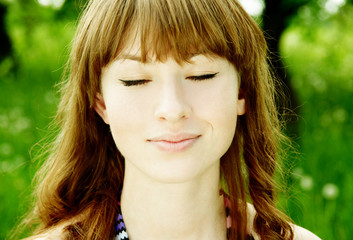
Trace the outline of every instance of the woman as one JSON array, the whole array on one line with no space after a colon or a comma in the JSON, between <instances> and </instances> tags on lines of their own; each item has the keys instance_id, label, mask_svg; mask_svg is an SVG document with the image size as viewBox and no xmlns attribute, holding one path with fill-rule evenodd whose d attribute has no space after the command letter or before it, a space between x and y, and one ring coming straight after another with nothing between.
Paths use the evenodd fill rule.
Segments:
<instances>
[{"instance_id":1,"label":"woman","mask_svg":"<svg viewBox=\"0 0 353 240\"><path fill-rule=\"evenodd\" d=\"M37 201L33 217L40 219L40 224L33 239L267 239L318 239L315 235L293 224L275 206L275 185L273 177L276 170L278 145L282 139L274 103L274 84L266 63L266 43L260 30L236 0L92 0L88 5L81 19L74 42L70 62L70 76L63 86L58 116L61 131L53 145L50 156L38 174L40 184L37 191Z\"/></svg>"}]
</instances>

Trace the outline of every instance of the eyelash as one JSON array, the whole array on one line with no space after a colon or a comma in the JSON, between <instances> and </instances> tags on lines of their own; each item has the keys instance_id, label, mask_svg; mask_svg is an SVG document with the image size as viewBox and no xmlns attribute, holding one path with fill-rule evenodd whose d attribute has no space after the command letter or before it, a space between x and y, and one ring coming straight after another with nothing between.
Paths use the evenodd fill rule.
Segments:
<instances>
[{"instance_id":1,"label":"eyelash","mask_svg":"<svg viewBox=\"0 0 353 240\"><path fill-rule=\"evenodd\" d=\"M133 86L145 85L146 84L152 80L140 79L142 80L123 80L119 79L123 84L123 85L128 87ZM215 74L208 74L196 76L192 76L185 78L194 81L199 81L211 79L215 77L218 73L213 73Z\"/></svg>"},{"instance_id":2,"label":"eyelash","mask_svg":"<svg viewBox=\"0 0 353 240\"><path fill-rule=\"evenodd\" d=\"M123 85L128 87L131 86L136 86L143 85L151 81L149 80L143 80L145 79L139 80L123 80L119 79L123 84Z\"/></svg>"},{"instance_id":3,"label":"eyelash","mask_svg":"<svg viewBox=\"0 0 353 240\"><path fill-rule=\"evenodd\" d=\"M187 79L195 81L199 81L211 79L215 77L218 73L214 73L212 74L208 74L196 76L193 76L187 77Z\"/></svg>"}]
</instances>

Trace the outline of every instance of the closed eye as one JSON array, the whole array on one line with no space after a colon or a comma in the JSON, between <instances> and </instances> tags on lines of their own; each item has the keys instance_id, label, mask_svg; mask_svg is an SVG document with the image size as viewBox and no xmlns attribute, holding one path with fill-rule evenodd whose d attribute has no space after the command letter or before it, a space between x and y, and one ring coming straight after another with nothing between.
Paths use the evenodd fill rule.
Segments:
<instances>
[{"instance_id":1,"label":"closed eye","mask_svg":"<svg viewBox=\"0 0 353 240\"><path fill-rule=\"evenodd\" d=\"M149 82L151 81L149 80L142 79L140 80L125 80L119 79L123 84L125 86L135 86L144 85Z\"/></svg>"},{"instance_id":2,"label":"closed eye","mask_svg":"<svg viewBox=\"0 0 353 240\"><path fill-rule=\"evenodd\" d=\"M195 76L190 76L185 79L187 79L195 81L199 81L211 79L215 77L218 73L213 73L215 74L207 74Z\"/></svg>"},{"instance_id":3,"label":"closed eye","mask_svg":"<svg viewBox=\"0 0 353 240\"><path fill-rule=\"evenodd\" d=\"M119 79L123 84L125 86L135 86L144 85L151 81L151 80L142 79L138 80L125 80ZM195 76L190 76L185 79L187 79L195 81L199 81L211 79L215 77L218 73L214 73L212 74L206 74Z\"/></svg>"}]
</instances>

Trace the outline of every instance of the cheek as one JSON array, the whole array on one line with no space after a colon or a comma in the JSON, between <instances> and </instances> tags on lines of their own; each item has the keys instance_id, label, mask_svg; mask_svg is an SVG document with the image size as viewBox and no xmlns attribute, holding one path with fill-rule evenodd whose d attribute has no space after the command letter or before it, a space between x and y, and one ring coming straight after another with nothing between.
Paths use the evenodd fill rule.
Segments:
<instances>
[{"instance_id":1,"label":"cheek","mask_svg":"<svg viewBox=\"0 0 353 240\"><path fill-rule=\"evenodd\" d=\"M207 129L209 129L209 135L212 140L209 146L205 146L205 149L213 149L212 156L219 159L228 149L234 137L237 120L237 85L228 83L222 84L217 84L207 88L209 90L200 91L201 94L197 95L190 95L190 98L193 98L194 105L193 106L194 112L197 119L201 119L202 122L207 124Z\"/></svg>"},{"instance_id":2,"label":"cheek","mask_svg":"<svg viewBox=\"0 0 353 240\"><path fill-rule=\"evenodd\" d=\"M238 98L236 82L233 84L226 82L223 84L217 84L217 83L212 86L207 87L207 89L201 89L198 94L190 93L190 98L193 103L193 108L196 114L200 115L200 118L207 119L212 123L222 128L226 128L231 126L235 127L235 123L237 118L237 96Z\"/></svg>"},{"instance_id":3,"label":"cheek","mask_svg":"<svg viewBox=\"0 0 353 240\"><path fill-rule=\"evenodd\" d=\"M118 87L113 86L111 89L107 89L104 95L107 114L111 127L118 127L118 126L122 127L135 124L135 121L140 119L139 118L143 113L143 111L146 107L146 101L141 94L133 94L127 90L123 90Z\"/></svg>"},{"instance_id":4,"label":"cheek","mask_svg":"<svg viewBox=\"0 0 353 240\"><path fill-rule=\"evenodd\" d=\"M236 103L234 102L233 104L227 103L229 104L224 104L224 102L219 102L221 106L220 105L217 109L210 117L212 120L211 125L212 123L213 132L218 142L225 147L225 151L227 150L231 143L234 137L236 127L237 119Z\"/></svg>"},{"instance_id":5,"label":"cheek","mask_svg":"<svg viewBox=\"0 0 353 240\"><path fill-rule=\"evenodd\" d=\"M118 149L120 150L125 148L125 145L127 145L134 141L133 140L134 136L140 133L141 135L141 130L144 128L146 116L145 112L147 107L143 106L143 101L138 101L138 99L128 97L123 94L117 95L111 97L107 97L106 104L107 115L109 120L111 132Z\"/></svg>"},{"instance_id":6,"label":"cheek","mask_svg":"<svg viewBox=\"0 0 353 240\"><path fill-rule=\"evenodd\" d=\"M236 108L236 104L234 103L235 104L224 105L220 108L218 109L217 116L214 115L212 124L213 132L214 140L215 138L214 148L219 149L220 153L220 154L219 158L224 155L229 148L234 138L236 128L237 118Z\"/></svg>"},{"instance_id":7,"label":"cheek","mask_svg":"<svg viewBox=\"0 0 353 240\"><path fill-rule=\"evenodd\" d=\"M215 133L219 139L219 141L223 141L227 149L231 143L234 137L237 120L237 100L238 96L237 87L234 83L234 85L230 85L218 88L217 94L212 97L213 101L209 103L209 106L212 106L213 112L210 116L213 121L213 126Z\"/></svg>"}]
</instances>

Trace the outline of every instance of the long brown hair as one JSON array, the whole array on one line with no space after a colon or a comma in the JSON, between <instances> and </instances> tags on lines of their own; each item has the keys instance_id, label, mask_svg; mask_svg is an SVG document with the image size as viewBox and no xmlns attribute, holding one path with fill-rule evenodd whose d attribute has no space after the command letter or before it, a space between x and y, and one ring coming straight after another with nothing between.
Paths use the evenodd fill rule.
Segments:
<instances>
[{"instance_id":1,"label":"long brown hair","mask_svg":"<svg viewBox=\"0 0 353 240\"><path fill-rule=\"evenodd\" d=\"M191 52L217 55L225 58L233 64L241 76L240 95L246 99L246 114L238 118L238 124L232 145L221 160L221 174L225 190L229 196L231 203L232 228L229 239L244 239L247 232L247 215L246 200L251 200L257 213L254 219L254 229L261 239L293 239L293 232L287 219L275 206L275 193L276 185L273 179L276 171L278 146L282 137L274 100L274 81L270 74L267 62L267 47L263 34L257 25L236 0L94 0L89 2L81 18L75 37L69 62L70 70L69 77L63 82L61 101L56 119L61 130L52 146L51 154L37 175L39 184L37 190L37 201L34 214L40 223L37 233L44 232L59 223L76 219L64 229L67 239L108 239L113 237L119 190L121 189L124 175L124 160L115 145L108 126L100 118L94 109L97 94L100 90L100 77L102 68L117 57L123 48L129 47L129 40L133 34L140 37L142 61L145 61L148 53L153 53L158 61L170 55L180 62L187 60Z\"/></svg>"}]
</instances>

